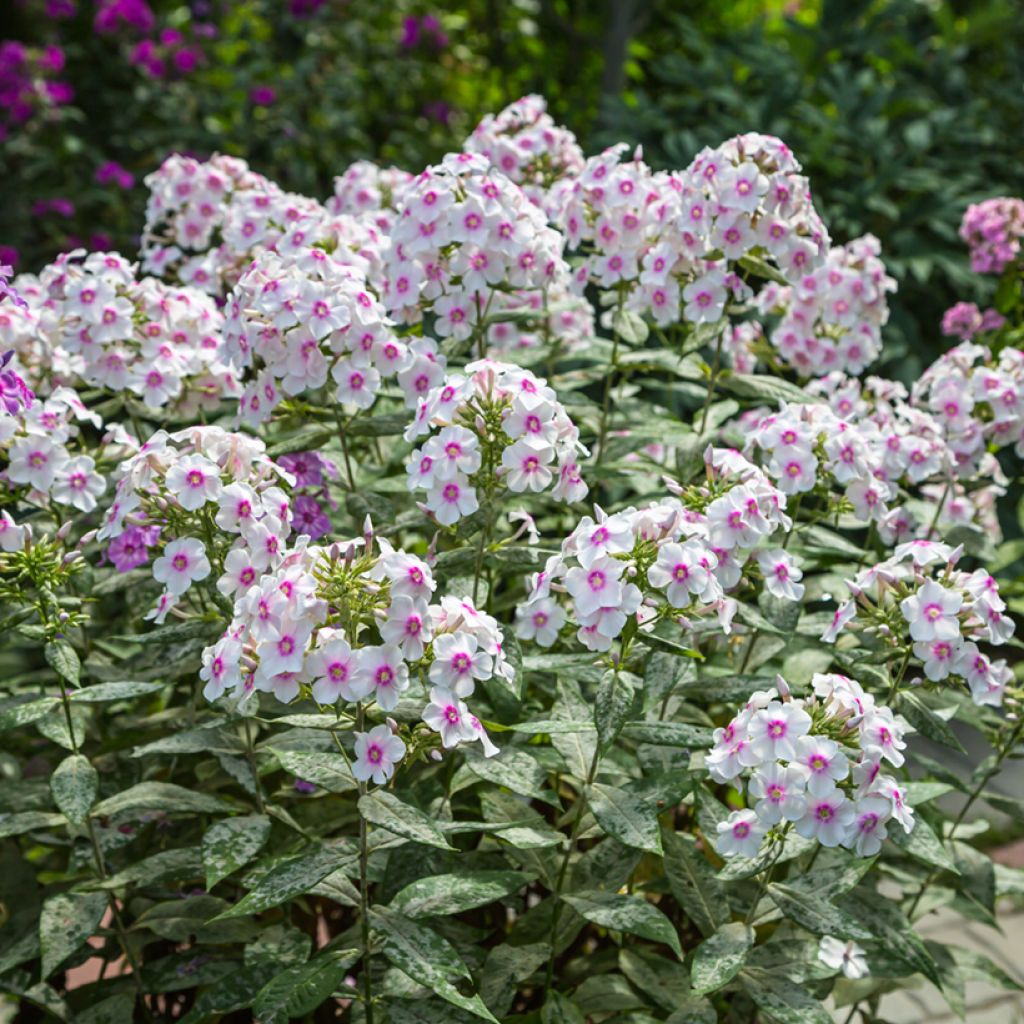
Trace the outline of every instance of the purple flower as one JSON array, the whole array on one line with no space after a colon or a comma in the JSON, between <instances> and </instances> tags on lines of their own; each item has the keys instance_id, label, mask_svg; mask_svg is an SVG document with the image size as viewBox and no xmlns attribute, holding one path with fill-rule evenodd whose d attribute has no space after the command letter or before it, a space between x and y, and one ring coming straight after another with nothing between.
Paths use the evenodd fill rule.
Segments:
<instances>
[{"instance_id":1,"label":"purple flower","mask_svg":"<svg viewBox=\"0 0 1024 1024\"><path fill-rule=\"evenodd\" d=\"M183 74L187 74L193 71L199 63L201 52L195 49L186 47L175 52L172 57L173 62L177 70Z\"/></svg>"},{"instance_id":2,"label":"purple flower","mask_svg":"<svg viewBox=\"0 0 1024 1024\"><path fill-rule=\"evenodd\" d=\"M121 534L112 540L105 553L118 572L123 573L147 563L149 559L149 549L158 542L160 530L158 526L129 527Z\"/></svg>"},{"instance_id":3,"label":"purple flower","mask_svg":"<svg viewBox=\"0 0 1024 1024\"><path fill-rule=\"evenodd\" d=\"M254 86L250 91L249 96L250 101L255 105L260 106L270 106L276 101L276 91L272 86L266 85Z\"/></svg>"},{"instance_id":4,"label":"purple flower","mask_svg":"<svg viewBox=\"0 0 1024 1024\"><path fill-rule=\"evenodd\" d=\"M970 339L981 328L982 316L976 304L967 302L961 302L956 304L944 313L941 327L943 335L950 336L955 336L965 341Z\"/></svg>"},{"instance_id":5,"label":"purple flower","mask_svg":"<svg viewBox=\"0 0 1024 1024\"><path fill-rule=\"evenodd\" d=\"M95 173L94 178L97 183L103 185L113 182L121 189L126 191L131 189L135 182L134 176L121 165L115 161L107 161L99 166Z\"/></svg>"},{"instance_id":6,"label":"purple flower","mask_svg":"<svg viewBox=\"0 0 1024 1024\"><path fill-rule=\"evenodd\" d=\"M420 35L420 24L419 19L415 16L408 16L403 19L402 30L402 36L398 44L404 49L412 49L418 44Z\"/></svg>"},{"instance_id":7,"label":"purple flower","mask_svg":"<svg viewBox=\"0 0 1024 1024\"><path fill-rule=\"evenodd\" d=\"M299 793L306 794L310 794L316 791L316 785L307 781L297 778L296 778L293 785L294 790Z\"/></svg>"},{"instance_id":8,"label":"purple flower","mask_svg":"<svg viewBox=\"0 0 1024 1024\"><path fill-rule=\"evenodd\" d=\"M301 495L294 499L292 508L293 514L292 526L297 532L308 535L313 541L331 532L331 523L328 517L323 513L321 505L314 497L307 495Z\"/></svg>"},{"instance_id":9,"label":"purple flower","mask_svg":"<svg viewBox=\"0 0 1024 1024\"><path fill-rule=\"evenodd\" d=\"M90 241L89 248L93 251L110 250L113 246L113 242L111 236L102 232L95 232L90 237Z\"/></svg>"},{"instance_id":10,"label":"purple flower","mask_svg":"<svg viewBox=\"0 0 1024 1024\"><path fill-rule=\"evenodd\" d=\"M94 31L99 34L108 34L116 32L123 27L137 30L141 33L147 33L153 30L155 18L151 9L145 0L102 0L93 23Z\"/></svg>"},{"instance_id":11,"label":"purple flower","mask_svg":"<svg viewBox=\"0 0 1024 1024\"><path fill-rule=\"evenodd\" d=\"M0 356L0 406L9 414L16 415L23 409L27 409L32 403L34 399L34 394L27 386L22 378L13 370L4 369L10 362L14 354L13 348Z\"/></svg>"},{"instance_id":12,"label":"purple flower","mask_svg":"<svg viewBox=\"0 0 1024 1024\"><path fill-rule=\"evenodd\" d=\"M302 487L319 487L323 481L323 461L317 452L311 451L292 453L281 457L277 461L282 468L295 477L297 486Z\"/></svg>"}]
</instances>

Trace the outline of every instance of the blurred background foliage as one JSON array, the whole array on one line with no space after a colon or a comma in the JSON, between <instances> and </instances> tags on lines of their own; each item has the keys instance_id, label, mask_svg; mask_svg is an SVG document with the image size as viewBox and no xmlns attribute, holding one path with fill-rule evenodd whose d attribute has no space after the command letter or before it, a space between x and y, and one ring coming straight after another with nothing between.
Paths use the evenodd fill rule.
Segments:
<instances>
[{"instance_id":1,"label":"blurred background foliage","mask_svg":"<svg viewBox=\"0 0 1024 1024\"><path fill-rule=\"evenodd\" d=\"M1018 0L793 0L690 0L470 0L433 6L416 0L176 0L5 0L0 9L0 165L7 200L0 207L0 256L30 270L76 244L133 251L146 195L142 180L170 151L235 153L289 189L321 197L330 194L333 176L363 157L417 170L459 145L481 116L530 91L545 94L553 115L575 131L588 152L620 140L643 145L646 160L657 168L685 166L699 148L748 129L780 135L792 147L808 173L826 221L839 242L869 231L881 238L885 259L900 283L885 355L887 371L911 380L948 342L937 331L942 311L959 298L986 303L994 281L971 274L956 228L969 201L1024 191L1024 16Z\"/></svg>"}]
</instances>

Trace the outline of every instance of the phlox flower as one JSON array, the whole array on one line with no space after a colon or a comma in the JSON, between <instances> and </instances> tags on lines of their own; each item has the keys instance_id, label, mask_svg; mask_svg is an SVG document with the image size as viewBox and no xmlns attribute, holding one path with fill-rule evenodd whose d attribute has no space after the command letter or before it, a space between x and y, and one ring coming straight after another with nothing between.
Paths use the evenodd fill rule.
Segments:
<instances>
[{"instance_id":1,"label":"phlox flower","mask_svg":"<svg viewBox=\"0 0 1024 1024\"><path fill-rule=\"evenodd\" d=\"M726 820L718 823L716 827L717 832L716 849L724 857L742 856L749 858L756 857L760 849L761 842L767 831L764 825L753 810L737 810L732 812Z\"/></svg>"},{"instance_id":2,"label":"phlox flower","mask_svg":"<svg viewBox=\"0 0 1024 1024\"><path fill-rule=\"evenodd\" d=\"M394 735L387 725L378 725L368 732L355 734L354 757L352 764L352 775L360 782L372 781L379 785L385 784L394 774L395 767L406 753L406 746L400 737Z\"/></svg>"},{"instance_id":3,"label":"phlox flower","mask_svg":"<svg viewBox=\"0 0 1024 1024\"><path fill-rule=\"evenodd\" d=\"M169 594L178 597L185 593L193 583L205 579L211 573L211 567L202 542L193 538L185 538L170 542L164 549L163 554L153 562L153 575L157 582L162 583Z\"/></svg>"}]
</instances>

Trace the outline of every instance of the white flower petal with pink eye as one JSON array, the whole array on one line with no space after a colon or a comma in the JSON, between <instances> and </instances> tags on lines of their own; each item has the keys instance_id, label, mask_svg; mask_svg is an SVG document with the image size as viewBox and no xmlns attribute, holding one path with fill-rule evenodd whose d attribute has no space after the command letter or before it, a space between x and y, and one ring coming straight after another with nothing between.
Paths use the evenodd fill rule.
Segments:
<instances>
[{"instance_id":1,"label":"white flower petal with pink eye","mask_svg":"<svg viewBox=\"0 0 1024 1024\"><path fill-rule=\"evenodd\" d=\"M911 638L922 643L937 640L953 641L960 638L960 624L957 616L963 604L963 595L959 592L950 590L933 580L928 580L917 593L900 601L900 610L908 624Z\"/></svg>"},{"instance_id":2,"label":"white flower petal with pink eye","mask_svg":"<svg viewBox=\"0 0 1024 1024\"><path fill-rule=\"evenodd\" d=\"M502 467L506 484L513 493L529 492L537 493L545 489L552 482L553 474L549 466L554 458L554 449L543 440L524 436L502 451Z\"/></svg>"},{"instance_id":3,"label":"white flower petal with pink eye","mask_svg":"<svg viewBox=\"0 0 1024 1024\"><path fill-rule=\"evenodd\" d=\"M424 445L424 452L433 458L433 477L439 481L452 480L470 475L480 468L481 458L478 439L475 434L463 427L457 426L450 426L444 428Z\"/></svg>"},{"instance_id":4,"label":"white flower petal with pink eye","mask_svg":"<svg viewBox=\"0 0 1024 1024\"><path fill-rule=\"evenodd\" d=\"M844 976L852 980L856 980L867 976L869 971L863 948L852 940L844 941L831 936L822 936L819 944L818 959L828 967L842 972Z\"/></svg>"},{"instance_id":5,"label":"white flower petal with pink eye","mask_svg":"<svg viewBox=\"0 0 1024 1024\"><path fill-rule=\"evenodd\" d=\"M608 557L601 557L593 562L589 568L577 567L570 570L566 575L566 586L573 599L578 616L587 616L603 607L614 608L621 604L623 596L623 589L620 579L626 565L621 561Z\"/></svg>"},{"instance_id":6,"label":"white flower petal with pink eye","mask_svg":"<svg viewBox=\"0 0 1024 1024\"><path fill-rule=\"evenodd\" d=\"M805 838L815 839L825 847L836 847L846 842L855 824L856 813L854 805L834 784L830 784L817 795L808 795L805 814L795 822L796 831Z\"/></svg>"},{"instance_id":7,"label":"white flower petal with pink eye","mask_svg":"<svg viewBox=\"0 0 1024 1024\"><path fill-rule=\"evenodd\" d=\"M51 490L51 495L56 502L73 506L83 512L91 512L97 506L97 497L106 490L106 481L95 469L95 461L89 456L82 455L68 460L58 467Z\"/></svg>"},{"instance_id":8,"label":"white flower petal with pink eye","mask_svg":"<svg viewBox=\"0 0 1024 1024\"><path fill-rule=\"evenodd\" d=\"M886 798L875 795L869 795L856 801L856 814L854 825L846 844L854 849L858 856L873 856L879 852L883 842L887 837L886 823L892 816L891 802Z\"/></svg>"},{"instance_id":9,"label":"white flower petal with pink eye","mask_svg":"<svg viewBox=\"0 0 1024 1024\"><path fill-rule=\"evenodd\" d=\"M34 435L17 438L10 447L7 454L8 460L6 475L9 480L17 484L26 484L41 491L48 491L53 483L57 471L68 458L67 450L47 438Z\"/></svg>"},{"instance_id":10,"label":"white flower petal with pink eye","mask_svg":"<svg viewBox=\"0 0 1024 1024\"><path fill-rule=\"evenodd\" d=\"M168 470L165 478L167 488L181 507L189 511L196 511L209 501L216 501L222 489L219 467L201 455L186 455L175 462Z\"/></svg>"},{"instance_id":11,"label":"white flower petal with pink eye","mask_svg":"<svg viewBox=\"0 0 1024 1024\"><path fill-rule=\"evenodd\" d=\"M729 858L737 856L752 858L757 856L763 839L767 830L753 810L734 810L726 820L717 824L716 829L718 834L715 843L716 850L722 857Z\"/></svg>"},{"instance_id":12,"label":"white flower petal with pink eye","mask_svg":"<svg viewBox=\"0 0 1024 1024\"><path fill-rule=\"evenodd\" d=\"M433 644L433 661L428 672L431 682L462 697L470 696L474 690L476 681L490 678L493 671L493 658L479 647L477 637L467 632L447 633L435 637Z\"/></svg>"},{"instance_id":13,"label":"white flower petal with pink eye","mask_svg":"<svg viewBox=\"0 0 1024 1024\"><path fill-rule=\"evenodd\" d=\"M781 600L800 601L805 593L805 587L799 582L803 574L794 561L793 556L781 549L774 549L757 553L757 559L764 581L765 589L773 596Z\"/></svg>"},{"instance_id":14,"label":"white flower petal with pink eye","mask_svg":"<svg viewBox=\"0 0 1024 1024\"><path fill-rule=\"evenodd\" d=\"M154 561L152 569L154 579L163 584L168 592L176 597L185 593L194 582L205 579L211 573L211 567L202 542L193 538L186 538L170 542L165 548L161 556Z\"/></svg>"},{"instance_id":15,"label":"white flower petal with pink eye","mask_svg":"<svg viewBox=\"0 0 1024 1024\"><path fill-rule=\"evenodd\" d=\"M7 552L19 550L23 547L26 534L25 527L17 524L8 511L4 510L0 512L0 550Z\"/></svg>"},{"instance_id":16,"label":"white flower petal with pink eye","mask_svg":"<svg viewBox=\"0 0 1024 1024\"><path fill-rule=\"evenodd\" d=\"M308 654L305 663L305 678L313 680L312 693L315 700L322 705L334 705L340 700L356 702L369 695L369 688L358 672L358 657L340 631L320 629L317 646Z\"/></svg>"},{"instance_id":17,"label":"white flower petal with pink eye","mask_svg":"<svg viewBox=\"0 0 1024 1024\"><path fill-rule=\"evenodd\" d=\"M365 410L373 406L380 384L380 374L373 366L358 366L349 360L342 360L332 368L332 376L337 385L335 396L338 401L349 408Z\"/></svg>"},{"instance_id":18,"label":"white flower petal with pink eye","mask_svg":"<svg viewBox=\"0 0 1024 1024\"><path fill-rule=\"evenodd\" d=\"M244 483L236 482L223 488L217 499L219 508L215 518L216 524L223 530L233 533L241 533L243 526L254 523L263 513L263 505L253 488Z\"/></svg>"},{"instance_id":19,"label":"white flower petal with pink eye","mask_svg":"<svg viewBox=\"0 0 1024 1024\"><path fill-rule=\"evenodd\" d=\"M818 735L804 735L795 742L795 753L790 764L799 767L806 780L807 788L810 798L827 793L836 783L849 776L849 761L841 751L835 741Z\"/></svg>"},{"instance_id":20,"label":"white flower petal with pink eye","mask_svg":"<svg viewBox=\"0 0 1024 1024\"><path fill-rule=\"evenodd\" d=\"M387 725L378 725L367 733L355 733L354 754L352 765L353 776L360 782L372 781L380 786L385 783L393 776L396 765L406 753L406 746L400 737L394 735Z\"/></svg>"},{"instance_id":21,"label":"white flower petal with pink eye","mask_svg":"<svg viewBox=\"0 0 1024 1024\"><path fill-rule=\"evenodd\" d=\"M426 496L425 506L442 526L451 526L460 519L471 514L477 510L479 505L475 490L466 477L458 474L454 479L436 482Z\"/></svg>"},{"instance_id":22,"label":"white flower petal with pink eye","mask_svg":"<svg viewBox=\"0 0 1024 1024\"><path fill-rule=\"evenodd\" d=\"M812 723L810 715L802 708L793 703L783 703L774 700L766 707L756 712L749 725L750 742L754 751L765 760L782 758L788 760L795 756L797 741L809 732Z\"/></svg>"},{"instance_id":23,"label":"white flower petal with pink eye","mask_svg":"<svg viewBox=\"0 0 1024 1024\"><path fill-rule=\"evenodd\" d=\"M400 649L394 645L387 644L382 646L367 647L358 651L356 685L375 701L382 710L391 711L398 705L401 695L409 686L408 667L402 658Z\"/></svg>"},{"instance_id":24,"label":"white flower petal with pink eye","mask_svg":"<svg viewBox=\"0 0 1024 1024\"><path fill-rule=\"evenodd\" d=\"M795 765L785 766L777 762L769 762L758 767L750 780L749 789L751 796L757 800L754 810L761 821L768 825L774 825L783 820L796 821L806 812L806 786L804 774Z\"/></svg>"},{"instance_id":25,"label":"white flower petal with pink eye","mask_svg":"<svg viewBox=\"0 0 1024 1024\"><path fill-rule=\"evenodd\" d=\"M269 678L286 673L300 673L303 668L306 647L314 626L310 621L296 620L286 617L265 636L256 647L256 654L259 659L260 671Z\"/></svg>"},{"instance_id":26,"label":"white flower petal with pink eye","mask_svg":"<svg viewBox=\"0 0 1024 1024\"><path fill-rule=\"evenodd\" d=\"M484 726L476 716L469 712L467 721L468 721L469 730L472 734L471 739L479 741L482 747L484 755L487 759L493 757L500 753L500 749L492 742Z\"/></svg>"},{"instance_id":27,"label":"white flower petal with pink eye","mask_svg":"<svg viewBox=\"0 0 1024 1024\"><path fill-rule=\"evenodd\" d=\"M442 687L431 687L430 700L422 714L422 720L434 731L440 734L443 748L451 748L463 741L476 739L476 735L470 728L467 721L468 711L464 702L450 690Z\"/></svg>"},{"instance_id":28,"label":"white flower petal with pink eye","mask_svg":"<svg viewBox=\"0 0 1024 1024\"><path fill-rule=\"evenodd\" d=\"M844 626L856 617L856 605L851 599L842 603L833 615L832 623L822 632L820 640L824 642L833 643Z\"/></svg>"},{"instance_id":29,"label":"white flower petal with pink eye","mask_svg":"<svg viewBox=\"0 0 1024 1024\"><path fill-rule=\"evenodd\" d=\"M516 636L521 639L532 640L544 647L550 647L555 643L567 617L564 609L550 597L542 597L518 606L516 613Z\"/></svg>"},{"instance_id":30,"label":"white flower petal with pink eye","mask_svg":"<svg viewBox=\"0 0 1024 1024\"><path fill-rule=\"evenodd\" d=\"M253 586L257 583L260 577L260 572L253 564L251 554L245 546L231 548L224 560L224 571L217 581L217 590L225 596L233 599L242 596Z\"/></svg>"},{"instance_id":31,"label":"white flower petal with pink eye","mask_svg":"<svg viewBox=\"0 0 1024 1024\"><path fill-rule=\"evenodd\" d=\"M404 595L397 595L393 599L384 622L380 624L380 634L385 643L395 645L401 650L403 657L410 661L418 661L423 655L426 643L430 642L432 634L427 604Z\"/></svg>"}]
</instances>

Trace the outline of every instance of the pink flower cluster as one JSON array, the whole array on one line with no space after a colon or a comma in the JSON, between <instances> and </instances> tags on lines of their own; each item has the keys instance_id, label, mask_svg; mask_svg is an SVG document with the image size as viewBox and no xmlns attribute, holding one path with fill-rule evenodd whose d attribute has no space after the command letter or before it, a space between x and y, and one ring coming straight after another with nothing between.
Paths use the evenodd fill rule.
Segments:
<instances>
[{"instance_id":1,"label":"pink flower cluster","mask_svg":"<svg viewBox=\"0 0 1024 1024\"><path fill-rule=\"evenodd\" d=\"M404 436L411 441L439 428L423 446L411 452L406 467L409 489L427 491L423 508L445 527L478 510L478 487L489 493L500 484L514 493L551 491L554 499L572 503L585 497L588 488L581 478L577 458L586 451L579 439L579 432L553 390L530 372L510 364L481 360L465 366L465 374L452 373L419 402L416 417Z\"/></svg>"},{"instance_id":2,"label":"pink flower cluster","mask_svg":"<svg viewBox=\"0 0 1024 1024\"><path fill-rule=\"evenodd\" d=\"M64 69L65 59L63 50L56 46L48 46L41 49L30 48L17 41L5 40L0 42L0 142L4 141L11 130L25 125L34 119L74 100L74 91L71 84L56 77Z\"/></svg>"},{"instance_id":3,"label":"pink flower cluster","mask_svg":"<svg viewBox=\"0 0 1024 1024\"><path fill-rule=\"evenodd\" d=\"M896 281L887 274L879 255L881 246L875 237L867 235L844 245L832 248L821 265L786 287L770 283L758 294L755 305L762 315L774 314L780 318L768 336L783 363L805 377L817 377L836 369L857 375L878 357L882 347L881 330L890 316L885 294L896 290Z\"/></svg>"},{"instance_id":4,"label":"pink flower cluster","mask_svg":"<svg viewBox=\"0 0 1024 1024\"><path fill-rule=\"evenodd\" d=\"M223 398L240 393L235 372L226 364L221 329L224 318L209 295L189 287L170 287L155 278L136 278L134 266L117 253L94 252L88 256L78 251L63 256L43 270L37 279L23 278L29 311L21 318L7 317L16 345L25 344L27 362L48 375L55 367L62 375L117 392L130 391L152 410L170 406L183 415L215 409Z\"/></svg>"},{"instance_id":5,"label":"pink flower cluster","mask_svg":"<svg viewBox=\"0 0 1024 1024\"><path fill-rule=\"evenodd\" d=\"M998 196L969 206L965 213L960 226L960 237L968 244L972 268L975 272L987 274L1001 274L1007 265L1015 261L1020 254L1021 238L1024 234L1024 199Z\"/></svg>"},{"instance_id":6,"label":"pink flower cluster","mask_svg":"<svg viewBox=\"0 0 1024 1024\"><path fill-rule=\"evenodd\" d=\"M966 683L975 704L1001 705L1004 690L1014 675L1005 660L993 661L977 646L984 641L998 647L1010 641L1015 629L994 579L984 568L968 573L955 568L963 550L940 543L918 540L898 546L892 558L860 572L846 584L853 597L841 603L821 640L834 643L844 630L866 630L891 646L910 649L930 681L937 682L952 677Z\"/></svg>"},{"instance_id":7,"label":"pink flower cluster","mask_svg":"<svg viewBox=\"0 0 1024 1024\"><path fill-rule=\"evenodd\" d=\"M755 692L732 722L714 733L714 745L704 761L713 779L746 790L748 809L734 811L717 825L716 849L723 857L757 857L767 834L779 837L792 827L798 835L830 848L843 846L866 858L879 852L893 820L909 833L915 825L913 810L906 802L906 792L893 777L882 773L883 761L897 768L905 762L903 733L890 708L880 704L855 681L839 674L815 674L812 680L813 696L806 700L793 697L781 676L775 689Z\"/></svg>"},{"instance_id":8,"label":"pink flower cluster","mask_svg":"<svg viewBox=\"0 0 1024 1024\"><path fill-rule=\"evenodd\" d=\"M435 583L427 563L379 540L379 553L374 553L372 527L366 537L321 548L299 543L283 553L278 564L236 595L233 618L223 637L203 653L204 694L211 702L226 694L243 701L257 691L271 692L280 701L290 703L305 687L319 704L375 706L380 712L392 712L402 699L416 699L410 679L421 674L431 685L428 702L420 701L422 719L446 748L479 740L488 756L497 752L481 723L465 706L477 683L498 676L511 680L515 674L502 649L502 633L497 621L466 598L444 597L434 604ZM358 779L385 782L405 752L378 727L365 734L356 733L356 758L353 769Z\"/></svg>"},{"instance_id":9,"label":"pink flower cluster","mask_svg":"<svg viewBox=\"0 0 1024 1024\"><path fill-rule=\"evenodd\" d=\"M295 480L266 455L263 441L212 426L186 428L170 435L161 429L120 464L114 498L105 515L97 539L116 541L133 528L161 527L159 537L133 535L133 545L160 546L162 553L153 564L153 576L165 589L147 617L160 623L194 583L205 579L217 568L216 589L227 599L246 592L264 572L275 570L281 562L292 527L291 498L283 487L291 487Z\"/></svg>"},{"instance_id":10,"label":"pink flower cluster","mask_svg":"<svg viewBox=\"0 0 1024 1024\"><path fill-rule=\"evenodd\" d=\"M563 543L560 554L549 559L543 571L528 579L529 597L517 609L517 635L546 647L554 645L568 617L556 597L568 594L577 639L590 650L608 651L632 616L641 628L651 629L665 617L690 630L689 616L715 615L721 629L728 634L738 604L725 595L740 582L750 553L778 529L789 530L793 524L785 512L786 499L759 469L735 451L709 448L705 455L710 487L691 491L674 486L680 497L607 515L595 506L595 517L584 517ZM801 597L800 570L782 550L766 548L755 555L769 590L792 600Z\"/></svg>"},{"instance_id":11,"label":"pink flower cluster","mask_svg":"<svg viewBox=\"0 0 1024 1024\"><path fill-rule=\"evenodd\" d=\"M487 319L495 295L504 290L542 289L551 282L568 279L568 269L562 257L563 239L559 232L548 226L544 215L513 182L491 169L483 156L451 153L441 165L427 169L403 191L402 202L390 234L386 260L384 303L396 319L415 324L428 312L432 314L433 332L440 337L467 340Z\"/></svg>"},{"instance_id":12,"label":"pink flower cluster","mask_svg":"<svg viewBox=\"0 0 1024 1024\"><path fill-rule=\"evenodd\" d=\"M45 400L24 401L26 388L15 381L11 388L20 398L0 404L0 450L7 465L0 474L0 498L7 499L16 491L27 502L44 508L50 501L90 514L97 506L97 499L106 490L107 482L93 455L88 454L79 423L87 422L95 428L102 428L102 421L98 415L88 410L75 391L66 387L56 387ZM15 369L4 369L0 379L5 394L8 386L6 378L17 376ZM9 352L0 367L9 365Z\"/></svg>"},{"instance_id":13,"label":"pink flower cluster","mask_svg":"<svg viewBox=\"0 0 1024 1024\"><path fill-rule=\"evenodd\" d=\"M334 195L326 201L326 207L334 215L342 214L371 220L378 229L385 233L389 233L394 224L396 212L401 205L404 192L417 180L415 175L395 167L381 167L369 161L356 161L341 175L334 177Z\"/></svg>"},{"instance_id":14,"label":"pink flower cluster","mask_svg":"<svg viewBox=\"0 0 1024 1024\"><path fill-rule=\"evenodd\" d=\"M714 323L723 318L727 302L752 298L753 293L734 268L744 257L763 254L790 280L798 281L825 259L828 235L812 203L808 185L790 151L776 138L750 133L701 152L684 172L653 173L637 155L627 162L622 143L589 160L577 178L567 179L558 187L559 209L557 221L572 248L582 248L587 258L574 277L578 289L590 281L606 289L626 289L625 308L651 316L663 326L683 319L691 323Z\"/></svg>"},{"instance_id":15,"label":"pink flower cluster","mask_svg":"<svg viewBox=\"0 0 1024 1024\"><path fill-rule=\"evenodd\" d=\"M279 253L264 250L253 260L230 295L224 334L227 357L240 372L253 371L241 399L242 420L254 426L267 421L282 399L324 387L330 377L335 384L334 397L349 413L370 408L374 403L383 379L397 377L405 390L407 407L414 409L421 395L444 375L444 361L428 338L409 344L396 335L392 323L361 272L334 259L333 255L316 245Z\"/></svg>"}]
</instances>

